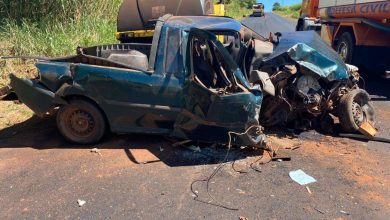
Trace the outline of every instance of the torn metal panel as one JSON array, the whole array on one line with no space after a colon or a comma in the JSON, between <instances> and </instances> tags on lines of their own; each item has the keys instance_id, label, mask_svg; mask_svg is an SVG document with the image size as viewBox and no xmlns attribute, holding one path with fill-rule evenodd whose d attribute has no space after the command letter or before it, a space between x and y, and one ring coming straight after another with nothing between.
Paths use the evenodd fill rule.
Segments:
<instances>
[{"instance_id":1,"label":"torn metal panel","mask_svg":"<svg viewBox=\"0 0 390 220\"><path fill-rule=\"evenodd\" d=\"M54 104L54 93L48 90L41 84L35 80L24 79L20 79L15 76L12 73L10 77L11 79L11 85L18 95L18 99L28 106L31 109L40 117L44 117L46 114Z\"/></svg>"},{"instance_id":2,"label":"torn metal panel","mask_svg":"<svg viewBox=\"0 0 390 220\"><path fill-rule=\"evenodd\" d=\"M296 63L303 68L307 69L321 77L325 78L329 81L344 79L348 78L350 76L347 67L336 52L331 48L313 31L304 31L300 32L282 33L280 40L276 45L273 53L264 60L263 68L267 66L281 66Z\"/></svg>"}]
</instances>

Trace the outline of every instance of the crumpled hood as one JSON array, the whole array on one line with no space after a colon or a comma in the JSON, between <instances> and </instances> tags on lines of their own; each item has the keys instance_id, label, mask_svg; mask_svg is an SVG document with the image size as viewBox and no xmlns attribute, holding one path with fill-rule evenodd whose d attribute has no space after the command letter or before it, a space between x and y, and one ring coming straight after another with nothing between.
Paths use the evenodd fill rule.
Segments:
<instances>
[{"instance_id":1,"label":"crumpled hood","mask_svg":"<svg viewBox=\"0 0 390 220\"><path fill-rule=\"evenodd\" d=\"M312 31L303 31L301 32L296 32L282 33L279 44L275 46L274 51L271 55L264 59L264 66L281 66L287 64L291 64L291 62L295 62L317 74L321 77L326 78L331 81L349 78L350 75L347 67L336 52L324 42L316 32Z\"/></svg>"}]
</instances>

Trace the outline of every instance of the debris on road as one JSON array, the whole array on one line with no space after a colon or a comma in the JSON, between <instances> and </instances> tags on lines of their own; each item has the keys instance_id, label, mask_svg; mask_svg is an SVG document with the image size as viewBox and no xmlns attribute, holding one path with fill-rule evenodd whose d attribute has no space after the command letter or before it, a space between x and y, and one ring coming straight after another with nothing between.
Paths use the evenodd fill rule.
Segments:
<instances>
[{"instance_id":1,"label":"debris on road","mask_svg":"<svg viewBox=\"0 0 390 220\"><path fill-rule=\"evenodd\" d=\"M325 212L317 208L314 208L315 210L322 214L325 214Z\"/></svg>"},{"instance_id":2,"label":"debris on road","mask_svg":"<svg viewBox=\"0 0 390 220\"><path fill-rule=\"evenodd\" d=\"M348 134L340 133L339 136L342 137L352 138L357 139L370 141L374 141L386 143L390 143L390 139L388 138L379 137L375 137L371 138L364 135L358 134Z\"/></svg>"},{"instance_id":3,"label":"debris on road","mask_svg":"<svg viewBox=\"0 0 390 220\"><path fill-rule=\"evenodd\" d=\"M341 210L340 213L347 215L349 215L351 214L345 211Z\"/></svg>"},{"instance_id":4,"label":"debris on road","mask_svg":"<svg viewBox=\"0 0 390 220\"><path fill-rule=\"evenodd\" d=\"M281 154L277 153L279 154L273 155L272 160L273 161L281 162L286 161L291 161L291 156L286 155L282 154Z\"/></svg>"},{"instance_id":5,"label":"debris on road","mask_svg":"<svg viewBox=\"0 0 390 220\"><path fill-rule=\"evenodd\" d=\"M306 188L309 194L312 194L312 192L308 186L306 186Z\"/></svg>"},{"instance_id":6,"label":"debris on road","mask_svg":"<svg viewBox=\"0 0 390 220\"><path fill-rule=\"evenodd\" d=\"M97 148L93 148L91 151L92 153L96 153L100 155L101 156L102 156L101 151L101 150Z\"/></svg>"},{"instance_id":7,"label":"debris on road","mask_svg":"<svg viewBox=\"0 0 390 220\"><path fill-rule=\"evenodd\" d=\"M129 153L136 164L148 164L152 163L161 162L161 161L157 156L147 149L129 149L128 152Z\"/></svg>"},{"instance_id":8,"label":"debris on road","mask_svg":"<svg viewBox=\"0 0 390 220\"><path fill-rule=\"evenodd\" d=\"M86 203L86 201L78 199L77 204L78 202L79 207L81 207L85 205Z\"/></svg>"},{"instance_id":9,"label":"debris on road","mask_svg":"<svg viewBox=\"0 0 390 220\"><path fill-rule=\"evenodd\" d=\"M301 148L300 147L300 146L296 146L291 149L294 150Z\"/></svg>"},{"instance_id":10,"label":"debris on road","mask_svg":"<svg viewBox=\"0 0 390 220\"><path fill-rule=\"evenodd\" d=\"M368 137L373 138L374 138L378 131L371 123L367 122L363 122L359 128L359 132Z\"/></svg>"},{"instance_id":11,"label":"debris on road","mask_svg":"<svg viewBox=\"0 0 390 220\"><path fill-rule=\"evenodd\" d=\"M290 178L296 182L301 185L306 185L311 183L318 182L314 178L308 175L303 171L299 169L300 170L292 171L289 174Z\"/></svg>"}]
</instances>

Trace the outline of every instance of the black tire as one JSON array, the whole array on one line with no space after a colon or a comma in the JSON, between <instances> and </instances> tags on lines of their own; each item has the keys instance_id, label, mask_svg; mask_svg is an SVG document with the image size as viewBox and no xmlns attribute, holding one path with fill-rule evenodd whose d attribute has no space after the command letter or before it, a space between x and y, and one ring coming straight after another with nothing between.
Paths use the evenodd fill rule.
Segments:
<instances>
[{"instance_id":1,"label":"black tire","mask_svg":"<svg viewBox=\"0 0 390 220\"><path fill-rule=\"evenodd\" d=\"M346 32L342 33L337 43L336 47L336 51L340 56L345 63L352 64L353 60L353 56L355 49L355 41L353 35L349 32Z\"/></svg>"},{"instance_id":2,"label":"black tire","mask_svg":"<svg viewBox=\"0 0 390 220\"><path fill-rule=\"evenodd\" d=\"M57 115L57 126L61 134L69 141L74 143L86 145L87 144L92 144L96 143L101 140L104 135L106 131L106 122L104 117L101 111L93 104L87 101L81 100L72 100L69 104L61 107Z\"/></svg>"},{"instance_id":3,"label":"black tire","mask_svg":"<svg viewBox=\"0 0 390 220\"><path fill-rule=\"evenodd\" d=\"M350 92L341 98L340 103L338 107L339 119L341 128L344 132L353 133L357 131L362 123L367 121L373 125L375 125L376 121L376 113L372 103L370 100L369 95L365 90L359 89L355 89Z\"/></svg>"}]
</instances>

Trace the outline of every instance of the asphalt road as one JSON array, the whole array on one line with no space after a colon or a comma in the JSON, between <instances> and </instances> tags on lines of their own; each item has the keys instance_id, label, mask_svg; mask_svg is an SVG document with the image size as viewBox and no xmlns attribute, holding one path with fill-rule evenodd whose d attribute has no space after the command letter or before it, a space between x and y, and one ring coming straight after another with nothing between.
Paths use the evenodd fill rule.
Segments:
<instances>
[{"instance_id":1,"label":"asphalt road","mask_svg":"<svg viewBox=\"0 0 390 220\"><path fill-rule=\"evenodd\" d=\"M264 17L249 17L243 20L243 24L244 24L252 29L264 37L268 38L270 32L274 33L279 32L288 32L295 31L296 21L292 19L287 19L273 13L266 13Z\"/></svg>"},{"instance_id":2,"label":"asphalt road","mask_svg":"<svg viewBox=\"0 0 390 220\"><path fill-rule=\"evenodd\" d=\"M40 119L33 117L23 122L0 130L0 219L199 219L237 219L241 216L251 219L387 219L390 214L390 189L389 185L390 149L388 144L372 142L363 142L344 138L332 137L312 131L302 133L297 136L278 132L266 131L271 137L273 147L281 153L291 156L291 161L260 163L267 162L268 154L260 151L245 149L234 149L229 152L227 163L210 182L209 193L215 200L208 196L205 182L196 182L193 186L194 191L204 203L195 201L195 197L190 188L193 182L210 176L227 153L227 149L203 146L199 149L193 148L174 147L171 142L161 137L140 135L108 135L101 144L90 146L79 146L67 143L58 132L53 119ZM373 95L375 105L378 111L380 136L390 137L390 92L386 81L369 81L367 90ZM307 188L292 181L289 176L289 171L301 169L318 180ZM252 22L255 26L261 23L263 18L249 18L244 22ZM237 209L233 211L206 203L215 203ZM0 121L12 117L0 110ZM76 203L79 198L87 203L81 207ZM92 148L99 148L99 153L90 152Z\"/></svg>"}]
</instances>

